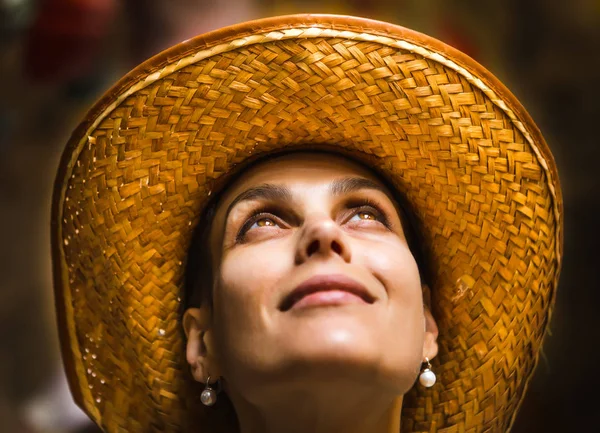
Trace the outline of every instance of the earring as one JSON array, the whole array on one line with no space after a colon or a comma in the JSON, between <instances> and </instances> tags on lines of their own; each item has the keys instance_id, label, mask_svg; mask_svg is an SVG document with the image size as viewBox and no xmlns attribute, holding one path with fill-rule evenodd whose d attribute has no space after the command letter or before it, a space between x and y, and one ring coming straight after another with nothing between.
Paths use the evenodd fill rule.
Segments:
<instances>
[{"instance_id":1,"label":"earring","mask_svg":"<svg viewBox=\"0 0 600 433\"><path fill-rule=\"evenodd\" d=\"M423 386L428 388L433 386L436 382L436 377L435 373L431 370L431 365L428 358L426 356L425 360L426 366L422 371L419 377L419 381Z\"/></svg>"},{"instance_id":2,"label":"earring","mask_svg":"<svg viewBox=\"0 0 600 433\"><path fill-rule=\"evenodd\" d=\"M206 383L205 388L202 392L200 398L201 402L205 405L207 406L211 406L215 404L217 399L217 393L210 385L210 376L209 376Z\"/></svg>"}]
</instances>

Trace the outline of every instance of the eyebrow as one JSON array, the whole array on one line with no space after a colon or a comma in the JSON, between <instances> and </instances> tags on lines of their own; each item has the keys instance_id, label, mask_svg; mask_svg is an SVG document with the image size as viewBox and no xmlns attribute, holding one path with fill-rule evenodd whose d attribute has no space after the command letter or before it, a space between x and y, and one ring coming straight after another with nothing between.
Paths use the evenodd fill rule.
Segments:
<instances>
[{"instance_id":1,"label":"eyebrow","mask_svg":"<svg viewBox=\"0 0 600 433\"><path fill-rule=\"evenodd\" d=\"M363 189L368 189L377 190L389 196L389 194L385 188L380 184L369 179L358 177L348 177L350 178L337 179L332 182L330 186L330 193L334 196L339 196Z\"/></svg>"},{"instance_id":2,"label":"eyebrow","mask_svg":"<svg viewBox=\"0 0 600 433\"><path fill-rule=\"evenodd\" d=\"M292 194L289 188L280 185L270 184L263 184L244 191L235 198L228 207L225 216L225 221L227 221L230 212L239 202L254 200L281 201L287 202L292 201ZM341 196L356 191L366 189L370 189L379 191L385 194L394 202L388 191L380 184L369 179L358 177L348 177L350 178L337 179L332 182L329 187L330 194L334 196Z\"/></svg>"}]
</instances>

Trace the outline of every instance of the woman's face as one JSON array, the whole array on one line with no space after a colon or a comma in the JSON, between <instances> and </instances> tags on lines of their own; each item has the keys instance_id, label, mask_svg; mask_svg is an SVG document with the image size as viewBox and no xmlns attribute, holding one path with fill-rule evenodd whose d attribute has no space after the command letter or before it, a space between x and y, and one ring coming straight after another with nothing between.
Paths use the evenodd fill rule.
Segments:
<instances>
[{"instance_id":1,"label":"woman's face","mask_svg":"<svg viewBox=\"0 0 600 433\"><path fill-rule=\"evenodd\" d=\"M412 386L424 357L425 316L419 271L407 244L398 212L389 192L375 176L357 164L337 155L301 153L271 159L248 170L227 190L218 205L211 236L215 280L211 325L208 331L214 358L229 390L242 394L250 401L260 398L260 392L301 381L307 383L329 380L338 376L367 382L401 395Z\"/></svg>"}]
</instances>

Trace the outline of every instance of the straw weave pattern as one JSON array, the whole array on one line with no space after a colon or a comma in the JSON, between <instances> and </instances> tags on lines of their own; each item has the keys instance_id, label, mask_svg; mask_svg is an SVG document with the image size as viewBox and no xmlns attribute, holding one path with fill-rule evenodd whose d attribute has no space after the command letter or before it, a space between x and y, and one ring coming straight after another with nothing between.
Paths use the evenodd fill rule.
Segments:
<instances>
[{"instance_id":1,"label":"straw weave pattern","mask_svg":"<svg viewBox=\"0 0 600 433\"><path fill-rule=\"evenodd\" d=\"M440 331L440 354L432 363L439 382L428 390L416 386L404 400L402 431L457 432L507 431L535 364L552 303L560 261L555 186L544 160L524 126L490 89L442 55L387 37L327 29L291 29L284 37L272 32L230 42L174 60L159 71L144 77L100 116L86 136L72 138L80 142L69 159L66 179L61 179L60 211L61 275L77 379L86 411L108 432L189 431L218 431L228 414L199 407L185 364L178 313L185 256L194 226L215 180L254 155L306 144L335 145L386 175L412 205L422 225L435 279L432 303ZM208 427L199 427L189 414L193 409Z\"/></svg>"}]
</instances>

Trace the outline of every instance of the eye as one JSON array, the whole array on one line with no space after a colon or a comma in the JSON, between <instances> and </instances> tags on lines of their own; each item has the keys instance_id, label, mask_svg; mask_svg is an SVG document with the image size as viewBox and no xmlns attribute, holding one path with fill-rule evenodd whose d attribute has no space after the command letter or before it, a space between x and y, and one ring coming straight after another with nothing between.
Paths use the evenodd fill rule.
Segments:
<instances>
[{"instance_id":1,"label":"eye","mask_svg":"<svg viewBox=\"0 0 600 433\"><path fill-rule=\"evenodd\" d=\"M253 230L257 230L273 228L281 228L280 220L271 213L263 211L258 210L255 214L250 217L243 225L239 231L236 237L236 242L241 242L243 243L246 239L247 234Z\"/></svg>"},{"instance_id":2,"label":"eye","mask_svg":"<svg viewBox=\"0 0 600 433\"><path fill-rule=\"evenodd\" d=\"M277 223L271 218L265 216L258 219L253 220L255 221L245 230L247 231L254 228L262 227L266 227L277 226Z\"/></svg>"},{"instance_id":3,"label":"eye","mask_svg":"<svg viewBox=\"0 0 600 433\"><path fill-rule=\"evenodd\" d=\"M375 223L379 224L389 229L390 229L390 223L386 213L381 210L380 206L369 199L362 199L353 203L349 203L348 205L351 211L348 219L346 219L346 223L357 224L361 225L366 224L371 225Z\"/></svg>"},{"instance_id":4,"label":"eye","mask_svg":"<svg viewBox=\"0 0 600 433\"><path fill-rule=\"evenodd\" d=\"M375 221L379 220L375 212L368 210L361 210L357 212L356 212L349 221L364 220L369 220Z\"/></svg>"}]
</instances>

